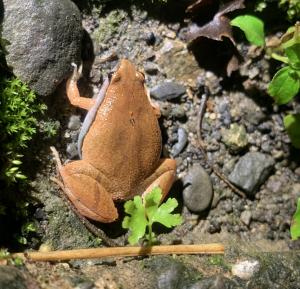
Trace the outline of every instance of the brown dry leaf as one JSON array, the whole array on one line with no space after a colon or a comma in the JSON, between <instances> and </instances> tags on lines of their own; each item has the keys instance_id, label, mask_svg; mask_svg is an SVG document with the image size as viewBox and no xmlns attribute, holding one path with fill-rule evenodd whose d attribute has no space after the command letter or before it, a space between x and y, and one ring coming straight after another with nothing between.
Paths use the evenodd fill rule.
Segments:
<instances>
[{"instance_id":1,"label":"brown dry leaf","mask_svg":"<svg viewBox=\"0 0 300 289\"><path fill-rule=\"evenodd\" d=\"M232 34L232 29L230 23L230 19L224 14L240 9L244 8L244 0L234 0L222 5L221 5L218 11L214 16L213 19L203 26L199 26L198 24L194 23L190 26L186 35L186 41L191 42L201 37L206 37L218 41L222 41L222 37L226 37L230 39L234 45L235 43ZM192 12L196 11L200 8L212 3L213 0L198 0L187 8L187 12Z\"/></svg>"}]
</instances>

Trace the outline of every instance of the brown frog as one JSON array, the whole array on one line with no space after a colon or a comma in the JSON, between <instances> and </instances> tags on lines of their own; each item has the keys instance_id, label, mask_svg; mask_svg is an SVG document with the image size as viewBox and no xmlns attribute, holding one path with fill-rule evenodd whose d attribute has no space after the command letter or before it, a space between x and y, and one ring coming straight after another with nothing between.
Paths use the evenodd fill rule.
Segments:
<instances>
[{"instance_id":1,"label":"brown frog","mask_svg":"<svg viewBox=\"0 0 300 289\"><path fill-rule=\"evenodd\" d=\"M160 159L162 145L160 128L158 123L159 109L153 105L146 91L144 75L128 60L122 59L118 68L110 79L106 79L100 91L99 96L95 99L81 97L77 87L78 73L75 68L73 75L67 82L67 95L72 105L88 110L87 115L83 123L78 142L79 153L81 160L72 161L58 168L63 181L67 195L80 214L90 219L107 223L115 221L118 217L118 213L113 201L129 199L136 195L146 195L154 186L159 186L163 192L163 198L167 194L175 178L176 164L174 159Z\"/></svg>"}]
</instances>

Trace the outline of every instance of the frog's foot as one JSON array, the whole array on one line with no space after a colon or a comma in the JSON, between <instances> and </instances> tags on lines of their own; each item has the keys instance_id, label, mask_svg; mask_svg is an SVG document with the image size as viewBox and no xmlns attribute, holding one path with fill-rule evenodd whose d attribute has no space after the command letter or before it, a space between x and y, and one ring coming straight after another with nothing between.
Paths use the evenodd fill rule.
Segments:
<instances>
[{"instance_id":1,"label":"frog's foot","mask_svg":"<svg viewBox=\"0 0 300 289\"><path fill-rule=\"evenodd\" d=\"M69 199L79 212L79 213L88 218L97 221L104 223L109 223L115 221L118 217L118 213L113 201L111 195L101 184L101 173L91 165L83 160L74 161L67 164L60 168L60 172L66 189L65 191Z\"/></svg>"},{"instance_id":2,"label":"frog's foot","mask_svg":"<svg viewBox=\"0 0 300 289\"><path fill-rule=\"evenodd\" d=\"M150 185L148 186L143 194L143 197L148 193L152 191L154 187L160 187L162 191L162 198L161 202L165 198L169 191L175 179L176 173L176 161L172 159L161 159L160 161L160 165L153 175L152 174L146 182L150 181Z\"/></svg>"}]
</instances>

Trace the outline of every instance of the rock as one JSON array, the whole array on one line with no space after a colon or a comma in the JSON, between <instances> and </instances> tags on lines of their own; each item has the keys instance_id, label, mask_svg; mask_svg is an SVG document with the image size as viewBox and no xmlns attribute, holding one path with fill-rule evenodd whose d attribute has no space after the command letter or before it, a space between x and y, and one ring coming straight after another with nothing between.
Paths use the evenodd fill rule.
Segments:
<instances>
[{"instance_id":1,"label":"rock","mask_svg":"<svg viewBox=\"0 0 300 289\"><path fill-rule=\"evenodd\" d=\"M221 131L223 141L232 153L237 153L244 149L248 146L248 140L246 131L245 126L234 123L232 124L231 124L229 129L222 128Z\"/></svg>"},{"instance_id":2,"label":"rock","mask_svg":"<svg viewBox=\"0 0 300 289\"><path fill-rule=\"evenodd\" d=\"M188 140L188 136L186 131L185 129L180 127L177 132L178 136L178 140L172 148L171 152L172 152L173 157L175 157L179 155L186 145Z\"/></svg>"},{"instance_id":3,"label":"rock","mask_svg":"<svg viewBox=\"0 0 300 289\"><path fill-rule=\"evenodd\" d=\"M73 143L69 143L67 146L66 151L69 159L73 159L78 156L78 148L77 144L72 142Z\"/></svg>"},{"instance_id":4,"label":"rock","mask_svg":"<svg viewBox=\"0 0 300 289\"><path fill-rule=\"evenodd\" d=\"M231 271L233 275L237 276L243 280L247 280L251 279L254 274L259 271L260 265L259 261L255 260L245 260L247 261L242 261L237 263L233 265Z\"/></svg>"},{"instance_id":5,"label":"rock","mask_svg":"<svg viewBox=\"0 0 300 289\"><path fill-rule=\"evenodd\" d=\"M182 85L175 82L165 82L153 87L150 91L150 95L154 98L160 100L169 100L177 98L185 94L186 90L185 86Z\"/></svg>"},{"instance_id":6,"label":"rock","mask_svg":"<svg viewBox=\"0 0 300 289\"><path fill-rule=\"evenodd\" d=\"M68 129L73 130L78 130L80 128L81 124L80 116L76 115L72 115L69 120L68 125Z\"/></svg>"},{"instance_id":7,"label":"rock","mask_svg":"<svg viewBox=\"0 0 300 289\"><path fill-rule=\"evenodd\" d=\"M255 103L255 101L250 98L246 97L245 96L244 94L240 93L231 93L230 96L232 103L237 103L240 105L236 106L232 106L230 112L231 116L233 117L240 116L242 115L244 120L254 125L257 125L265 119L266 117L265 113L262 110L261 106Z\"/></svg>"},{"instance_id":8,"label":"rock","mask_svg":"<svg viewBox=\"0 0 300 289\"><path fill-rule=\"evenodd\" d=\"M0 266L0 288L7 289L29 289L27 288L34 289L38 289L39 287L32 278L26 275L14 266Z\"/></svg>"},{"instance_id":9,"label":"rock","mask_svg":"<svg viewBox=\"0 0 300 289\"><path fill-rule=\"evenodd\" d=\"M250 196L254 196L256 190L266 179L269 175L274 166L275 163L272 157L258 152L250 152L245 155L241 157L235 166L234 169L228 177L231 182L236 185L242 189Z\"/></svg>"},{"instance_id":10,"label":"rock","mask_svg":"<svg viewBox=\"0 0 300 289\"><path fill-rule=\"evenodd\" d=\"M167 257L156 257L145 262L145 267L150 267L151 271L155 271L157 281L157 285L152 288L165 289L175 289L190 288L190 286L193 282L193 280L198 280L201 275L197 270L190 265L187 266L182 262L173 258Z\"/></svg>"},{"instance_id":11,"label":"rock","mask_svg":"<svg viewBox=\"0 0 300 289\"><path fill-rule=\"evenodd\" d=\"M240 288L237 283L230 279L220 275L216 275L216 276L207 277L203 278L199 281L192 285L189 289L240 289Z\"/></svg>"},{"instance_id":12,"label":"rock","mask_svg":"<svg viewBox=\"0 0 300 289\"><path fill-rule=\"evenodd\" d=\"M167 39L164 42L160 50L156 54L157 62L162 69L165 74L166 74L167 78L174 79L179 82L186 83L188 86L195 87L197 86L196 81L197 77L203 70L199 67L198 63L193 54L188 51L186 44L180 41Z\"/></svg>"},{"instance_id":13,"label":"rock","mask_svg":"<svg viewBox=\"0 0 300 289\"><path fill-rule=\"evenodd\" d=\"M190 166L187 176L183 179L183 183L185 187L183 193L183 197L184 203L187 207L187 208L193 212L199 213L207 209L211 203L213 196L213 189L211 179L207 173L200 164L194 164L191 168Z\"/></svg>"},{"instance_id":14,"label":"rock","mask_svg":"<svg viewBox=\"0 0 300 289\"><path fill-rule=\"evenodd\" d=\"M146 62L144 65L144 69L147 74L152 75L156 75L158 73L159 69L158 65L152 62Z\"/></svg>"},{"instance_id":15,"label":"rock","mask_svg":"<svg viewBox=\"0 0 300 289\"><path fill-rule=\"evenodd\" d=\"M246 210L245 212L244 210L241 214L240 218L243 223L247 226L249 226L251 221L252 215L252 213L251 212Z\"/></svg>"},{"instance_id":16,"label":"rock","mask_svg":"<svg viewBox=\"0 0 300 289\"><path fill-rule=\"evenodd\" d=\"M2 38L7 40L9 44L5 46L7 51L6 60L9 67L12 67L14 74L24 82L28 84L31 89L35 90L38 94L43 96L51 94L62 80L66 78L71 69L71 63L80 61L81 44L82 36L81 17L80 12L74 3L69 0L62 0L44 1L28 0L24 6L24 0L4 0L4 16L2 26Z\"/></svg>"}]
</instances>

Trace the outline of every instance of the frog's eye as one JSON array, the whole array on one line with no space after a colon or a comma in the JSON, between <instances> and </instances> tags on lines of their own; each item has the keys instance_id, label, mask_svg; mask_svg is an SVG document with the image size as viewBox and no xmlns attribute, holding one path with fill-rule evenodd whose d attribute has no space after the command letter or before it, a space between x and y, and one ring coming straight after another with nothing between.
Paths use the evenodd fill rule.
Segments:
<instances>
[{"instance_id":1,"label":"frog's eye","mask_svg":"<svg viewBox=\"0 0 300 289\"><path fill-rule=\"evenodd\" d=\"M145 74L143 72L137 71L136 74L137 79L138 79L143 82L145 81Z\"/></svg>"}]
</instances>

